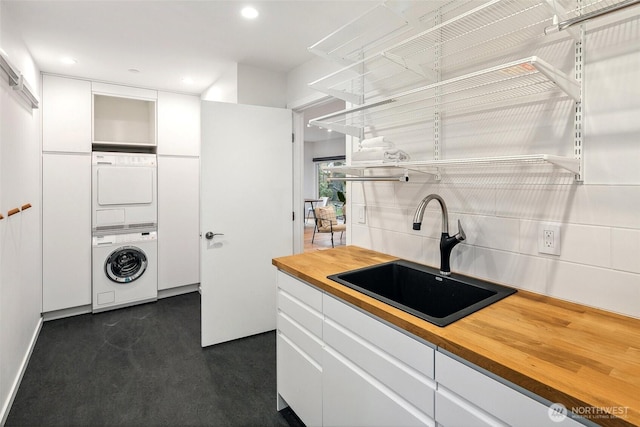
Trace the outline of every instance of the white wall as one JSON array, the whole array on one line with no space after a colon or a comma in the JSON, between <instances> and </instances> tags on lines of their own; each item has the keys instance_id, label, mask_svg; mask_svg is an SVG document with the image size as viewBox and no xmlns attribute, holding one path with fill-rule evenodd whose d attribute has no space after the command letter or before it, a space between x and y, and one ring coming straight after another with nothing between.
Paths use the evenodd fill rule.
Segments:
<instances>
[{"instance_id":1,"label":"white wall","mask_svg":"<svg viewBox=\"0 0 640 427\"><path fill-rule=\"evenodd\" d=\"M201 99L207 101L211 101L233 103L238 103L238 63L233 63L223 74L220 78L213 83L209 88L202 93Z\"/></svg>"},{"instance_id":2,"label":"white wall","mask_svg":"<svg viewBox=\"0 0 640 427\"><path fill-rule=\"evenodd\" d=\"M290 71L286 77L286 97L287 107L293 109L298 109L317 102L327 96L315 90L308 87L309 83L341 68L337 65L321 58L314 58Z\"/></svg>"},{"instance_id":3,"label":"white wall","mask_svg":"<svg viewBox=\"0 0 640 427\"><path fill-rule=\"evenodd\" d=\"M34 110L16 93L8 85L3 74L0 90L0 211L5 217L0 224L0 424L4 423L20 377L26 365L30 350L41 324L42 281L40 199L40 110ZM11 19L0 1L0 44L16 68L21 71L36 94L40 93L39 71L11 24ZM7 210L30 203L32 207L7 219Z\"/></svg>"},{"instance_id":4,"label":"white wall","mask_svg":"<svg viewBox=\"0 0 640 427\"><path fill-rule=\"evenodd\" d=\"M259 68L242 64L238 64L238 103L243 104L282 108L286 107L286 73Z\"/></svg>"},{"instance_id":5,"label":"white wall","mask_svg":"<svg viewBox=\"0 0 640 427\"><path fill-rule=\"evenodd\" d=\"M462 220L468 239L453 250L452 270L544 294L640 318L640 149L640 82L637 77L640 66L640 19L636 15L620 25L595 30L592 23L585 47L584 141L585 183L576 183L571 179L542 176L522 181L517 174L487 177L483 174L469 174L461 179L445 178L439 182L427 176L408 183L352 183L350 191L351 212L366 206L366 224L359 224L355 214L350 216L351 243L408 259L439 266L440 214L436 204L427 208L421 232L412 230L412 219L419 200L431 193L441 194L449 207L450 232L457 232L457 219ZM507 111L488 111L451 119L441 128L442 156L451 158L538 152L571 156L573 147L573 101L542 101L519 106ZM290 73L289 105L311 98L305 83L317 78L315 59ZM561 255L538 254L538 228L544 221L561 223ZM573 40L538 46L541 56L571 73L573 58ZM433 155L433 146L426 140L432 129L415 127L410 135L395 135L407 143L402 148L427 159ZM516 52L521 58L527 53Z\"/></svg>"},{"instance_id":6,"label":"white wall","mask_svg":"<svg viewBox=\"0 0 640 427\"><path fill-rule=\"evenodd\" d=\"M202 100L282 108L286 108L286 73L264 69L242 64L234 63L220 78L201 95Z\"/></svg>"}]
</instances>

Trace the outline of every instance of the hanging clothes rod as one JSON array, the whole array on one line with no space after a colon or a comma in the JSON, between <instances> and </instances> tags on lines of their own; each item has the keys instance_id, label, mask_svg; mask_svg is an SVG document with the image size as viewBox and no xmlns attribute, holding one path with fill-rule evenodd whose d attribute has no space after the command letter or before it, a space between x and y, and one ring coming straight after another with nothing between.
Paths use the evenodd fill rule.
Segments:
<instances>
[{"instance_id":1,"label":"hanging clothes rod","mask_svg":"<svg viewBox=\"0 0 640 427\"><path fill-rule=\"evenodd\" d=\"M567 29L573 26L594 18L607 15L614 12L636 5L640 4L640 0L624 0L622 2L604 7L598 10L593 11L580 16L563 21L557 24L557 29L560 31Z\"/></svg>"},{"instance_id":2,"label":"hanging clothes rod","mask_svg":"<svg viewBox=\"0 0 640 427\"><path fill-rule=\"evenodd\" d=\"M358 182L381 181L406 182L410 181L407 173L403 175L391 176L381 176L359 177L328 177L326 180L330 182L335 181Z\"/></svg>"},{"instance_id":3,"label":"hanging clothes rod","mask_svg":"<svg viewBox=\"0 0 640 427\"><path fill-rule=\"evenodd\" d=\"M22 74L11 65L4 53L0 51L0 67L7 75L9 79L9 85L13 87L13 89L19 91L22 96L28 101L30 102L32 108L38 108L39 102L37 98L33 94L26 83Z\"/></svg>"}]
</instances>

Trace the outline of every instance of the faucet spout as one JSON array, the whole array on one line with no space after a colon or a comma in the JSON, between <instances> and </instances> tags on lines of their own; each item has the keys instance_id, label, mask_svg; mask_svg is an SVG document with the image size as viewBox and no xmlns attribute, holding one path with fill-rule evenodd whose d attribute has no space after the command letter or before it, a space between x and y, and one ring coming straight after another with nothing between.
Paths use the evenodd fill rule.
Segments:
<instances>
[{"instance_id":1,"label":"faucet spout","mask_svg":"<svg viewBox=\"0 0 640 427\"><path fill-rule=\"evenodd\" d=\"M459 243L467 238L459 220L458 221L458 233L451 237L448 232L448 211L444 201L438 194L431 194L423 199L418 206L414 215L413 226L413 230L420 230L426 207L431 200L436 200L440 205L442 213L442 232L440 242L441 265L440 272L443 275L450 275L450 257L452 249Z\"/></svg>"},{"instance_id":2,"label":"faucet spout","mask_svg":"<svg viewBox=\"0 0 640 427\"><path fill-rule=\"evenodd\" d=\"M444 201L438 194L432 194L425 197L420 203L415 212L413 222L413 230L420 230L426 207L431 200L436 200L439 204L441 208L442 214L442 233L448 234L448 211L446 205Z\"/></svg>"}]
</instances>

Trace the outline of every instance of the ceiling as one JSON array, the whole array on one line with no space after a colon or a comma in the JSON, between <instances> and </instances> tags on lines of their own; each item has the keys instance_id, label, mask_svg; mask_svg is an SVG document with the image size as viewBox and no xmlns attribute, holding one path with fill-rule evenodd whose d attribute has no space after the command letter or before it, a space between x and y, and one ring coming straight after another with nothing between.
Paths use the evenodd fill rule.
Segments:
<instances>
[{"instance_id":1,"label":"ceiling","mask_svg":"<svg viewBox=\"0 0 640 427\"><path fill-rule=\"evenodd\" d=\"M289 71L315 57L306 51L308 47L378 3L370 0L267 0L246 2L241 0L159 1L150 0L132 1L79 0L69 1L48 0L44 1L2 0L3 20L8 18L21 36L41 71L172 91L200 94L210 86L235 63L284 72ZM259 11L258 19L248 20L241 17L240 10L249 3ZM59 60L65 56L77 59L77 64L65 65ZM193 81L189 84L181 81L187 77Z\"/></svg>"}]
</instances>

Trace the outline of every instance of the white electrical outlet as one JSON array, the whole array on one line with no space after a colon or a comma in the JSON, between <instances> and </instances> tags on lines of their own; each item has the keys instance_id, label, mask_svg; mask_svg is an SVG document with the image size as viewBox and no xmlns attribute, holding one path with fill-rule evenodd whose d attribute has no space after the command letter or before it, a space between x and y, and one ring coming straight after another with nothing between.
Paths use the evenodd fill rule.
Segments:
<instances>
[{"instance_id":1,"label":"white electrical outlet","mask_svg":"<svg viewBox=\"0 0 640 427\"><path fill-rule=\"evenodd\" d=\"M539 228L538 249L540 253L555 255L560 255L560 243L561 241L560 236L561 224L557 223L540 223Z\"/></svg>"}]
</instances>

